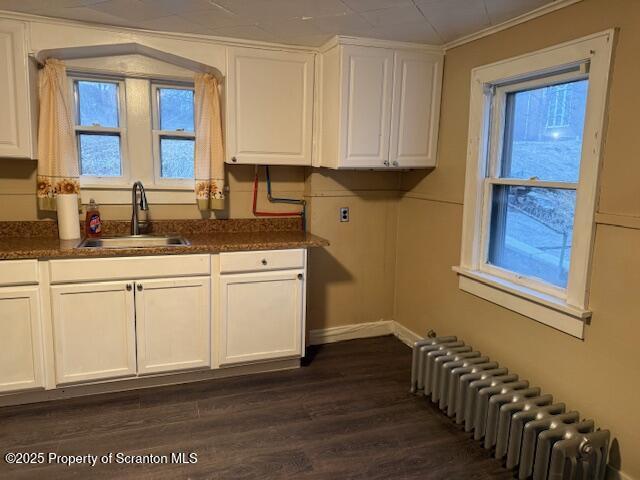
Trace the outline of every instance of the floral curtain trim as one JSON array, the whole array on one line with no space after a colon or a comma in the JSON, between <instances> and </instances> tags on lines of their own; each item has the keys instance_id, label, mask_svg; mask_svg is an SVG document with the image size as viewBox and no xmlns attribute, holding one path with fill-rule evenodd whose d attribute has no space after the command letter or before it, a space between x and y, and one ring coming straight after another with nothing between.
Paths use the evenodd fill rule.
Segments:
<instances>
[{"instance_id":1,"label":"floral curtain trim","mask_svg":"<svg viewBox=\"0 0 640 480\"><path fill-rule=\"evenodd\" d=\"M56 210L56 195L72 194L76 193L80 199L80 184L77 178L65 178L57 177L37 176L37 193L38 207L42 210Z\"/></svg>"},{"instance_id":2,"label":"floral curtain trim","mask_svg":"<svg viewBox=\"0 0 640 480\"><path fill-rule=\"evenodd\" d=\"M195 74L195 85L195 170L196 200L200 210L220 210L225 208L224 179L224 157L222 136L221 111L217 78L211 74Z\"/></svg>"},{"instance_id":3,"label":"floral curtain trim","mask_svg":"<svg viewBox=\"0 0 640 480\"><path fill-rule=\"evenodd\" d=\"M57 195L80 193L79 174L73 112L68 86L65 63L55 59L47 59L40 73L39 86L38 162L37 191L38 206L42 210L56 210L56 203L55 199Z\"/></svg>"},{"instance_id":4,"label":"floral curtain trim","mask_svg":"<svg viewBox=\"0 0 640 480\"><path fill-rule=\"evenodd\" d=\"M215 180L205 180L203 181L196 181L196 187L195 185L197 205L200 210L219 210L225 208L225 198L224 193Z\"/></svg>"}]
</instances>

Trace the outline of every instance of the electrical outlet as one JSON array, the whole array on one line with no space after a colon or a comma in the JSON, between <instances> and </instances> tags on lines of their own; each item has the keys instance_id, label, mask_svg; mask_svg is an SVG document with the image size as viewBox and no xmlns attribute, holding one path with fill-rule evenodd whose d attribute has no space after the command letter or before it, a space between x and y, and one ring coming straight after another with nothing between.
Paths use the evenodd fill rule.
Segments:
<instances>
[{"instance_id":1,"label":"electrical outlet","mask_svg":"<svg viewBox=\"0 0 640 480\"><path fill-rule=\"evenodd\" d=\"M349 208L347 207L344 207L340 208L340 222L349 222Z\"/></svg>"}]
</instances>

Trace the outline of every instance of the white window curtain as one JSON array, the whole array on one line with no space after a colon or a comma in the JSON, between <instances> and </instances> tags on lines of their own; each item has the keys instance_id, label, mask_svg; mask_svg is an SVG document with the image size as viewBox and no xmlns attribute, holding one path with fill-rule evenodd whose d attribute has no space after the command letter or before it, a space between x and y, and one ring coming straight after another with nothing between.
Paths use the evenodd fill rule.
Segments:
<instances>
[{"instance_id":1,"label":"white window curtain","mask_svg":"<svg viewBox=\"0 0 640 480\"><path fill-rule=\"evenodd\" d=\"M64 62L56 59L48 59L41 70L39 80L39 109L37 193L38 205L41 210L56 210L56 199L57 195L73 194L80 195L79 172L73 110L68 91L66 69Z\"/></svg>"},{"instance_id":2,"label":"white window curtain","mask_svg":"<svg viewBox=\"0 0 640 480\"><path fill-rule=\"evenodd\" d=\"M195 189L198 208L202 210L220 210L225 208L224 179L224 160L219 92L217 79L212 74L195 74Z\"/></svg>"}]
</instances>

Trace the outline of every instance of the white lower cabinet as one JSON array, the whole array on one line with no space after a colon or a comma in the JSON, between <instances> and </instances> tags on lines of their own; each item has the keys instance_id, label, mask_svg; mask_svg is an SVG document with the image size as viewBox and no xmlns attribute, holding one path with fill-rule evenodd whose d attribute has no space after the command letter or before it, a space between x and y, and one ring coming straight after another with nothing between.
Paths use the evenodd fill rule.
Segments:
<instances>
[{"instance_id":1,"label":"white lower cabinet","mask_svg":"<svg viewBox=\"0 0 640 480\"><path fill-rule=\"evenodd\" d=\"M5 393L43 387L41 330L39 310L39 295L37 285L27 287L14 287L0 288L0 393Z\"/></svg>"},{"instance_id":2,"label":"white lower cabinet","mask_svg":"<svg viewBox=\"0 0 640 480\"><path fill-rule=\"evenodd\" d=\"M216 258L209 255L123 258L51 260L45 265L30 261L5 262L0 280L0 396L36 389L56 389L183 372L192 372L213 369L226 366L285 360L290 364L304 353L306 251L302 249L220 253Z\"/></svg>"},{"instance_id":3,"label":"white lower cabinet","mask_svg":"<svg viewBox=\"0 0 640 480\"><path fill-rule=\"evenodd\" d=\"M136 371L135 318L133 282L125 281L89 283L56 286L51 286L51 293L56 384L74 383L122 377L135 376Z\"/></svg>"},{"instance_id":4,"label":"white lower cabinet","mask_svg":"<svg viewBox=\"0 0 640 480\"><path fill-rule=\"evenodd\" d=\"M210 367L210 277L196 277L194 278L183 278L137 281L135 294L136 316L136 328L138 352L138 374L147 374L206 367Z\"/></svg>"},{"instance_id":5,"label":"white lower cabinet","mask_svg":"<svg viewBox=\"0 0 640 480\"><path fill-rule=\"evenodd\" d=\"M174 278L88 283L51 286L56 384L66 384L129 377L140 375L210 367L210 277L205 277Z\"/></svg>"},{"instance_id":6,"label":"white lower cabinet","mask_svg":"<svg viewBox=\"0 0 640 480\"><path fill-rule=\"evenodd\" d=\"M296 356L302 356L302 343L304 312L304 270L284 270L282 271L258 272L221 275L220 284L221 293L220 352L220 364L224 365Z\"/></svg>"}]
</instances>

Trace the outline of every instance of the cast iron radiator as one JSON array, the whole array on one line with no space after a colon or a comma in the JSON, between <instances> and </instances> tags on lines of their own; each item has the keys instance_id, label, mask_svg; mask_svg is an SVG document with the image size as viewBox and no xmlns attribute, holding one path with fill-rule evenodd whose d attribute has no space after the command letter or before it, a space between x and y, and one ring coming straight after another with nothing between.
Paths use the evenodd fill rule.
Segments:
<instances>
[{"instance_id":1,"label":"cast iron radiator","mask_svg":"<svg viewBox=\"0 0 640 480\"><path fill-rule=\"evenodd\" d=\"M548 480L589 479L600 480L605 478L610 432L596 429L593 420L581 420L578 411L568 411L563 403L554 403L552 395L542 393L540 388L530 386L528 382L460 341L455 336L424 339L414 343L411 376L411 392L427 397L457 423L461 425L488 449L521 479Z\"/></svg>"}]
</instances>

